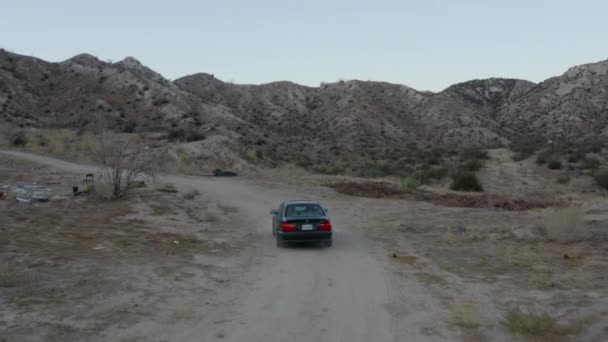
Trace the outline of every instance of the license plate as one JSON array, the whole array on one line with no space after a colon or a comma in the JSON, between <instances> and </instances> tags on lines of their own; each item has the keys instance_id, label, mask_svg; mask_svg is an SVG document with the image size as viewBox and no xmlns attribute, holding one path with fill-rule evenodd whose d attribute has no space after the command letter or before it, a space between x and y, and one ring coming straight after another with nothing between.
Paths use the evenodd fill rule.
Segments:
<instances>
[{"instance_id":1,"label":"license plate","mask_svg":"<svg viewBox=\"0 0 608 342\"><path fill-rule=\"evenodd\" d=\"M302 230L313 230L313 225L311 224L303 224L301 227Z\"/></svg>"}]
</instances>

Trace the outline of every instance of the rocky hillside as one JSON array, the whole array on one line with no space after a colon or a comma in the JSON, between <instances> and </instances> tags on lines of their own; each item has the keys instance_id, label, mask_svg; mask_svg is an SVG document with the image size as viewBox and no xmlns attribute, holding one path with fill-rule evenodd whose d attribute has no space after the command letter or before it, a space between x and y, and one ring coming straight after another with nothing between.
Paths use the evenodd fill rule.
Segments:
<instances>
[{"instance_id":1,"label":"rocky hillside","mask_svg":"<svg viewBox=\"0 0 608 342\"><path fill-rule=\"evenodd\" d=\"M171 82L131 57L115 63L107 63L89 55L80 55L60 63L53 63L0 50L0 120L21 126L84 128L100 122L112 129L127 132L173 132L181 130L195 133L177 134L178 139L201 140L192 149L220 151L225 150L260 161L327 161L337 159L349 160L382 156L388 150L397 149L412 143L419 145L471 145L498 146L533 137L541 139L608 137L608 61L575 67L560 76L536 85L525 80L505 79L475 80L454 85L439 93L421 92L403 85L353 80L308 87L288 82L278 82L260 85L238 85L224 82L208 74L195 74Z\"/></svg>"}]
</instances>

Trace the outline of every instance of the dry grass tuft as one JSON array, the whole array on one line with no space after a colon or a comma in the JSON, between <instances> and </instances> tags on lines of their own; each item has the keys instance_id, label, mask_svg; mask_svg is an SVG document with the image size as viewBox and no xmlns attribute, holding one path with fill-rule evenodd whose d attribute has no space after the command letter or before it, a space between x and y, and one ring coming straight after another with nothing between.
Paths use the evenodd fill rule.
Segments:
<instances>
[{"instance_id":1,"label":"dry grass tuft","mask_svg":"<svg viewBox=\"0 0 608 342\"><path fill-rule=\"evenodd\" d=\"M480 317L480 311L478 305L472 302L464 302L466 303L454 304L450 307L451 315L451 323L455 325L464 329L478 329L479 325Z\"/></svg>"},{"instance_id":2,"label":"dry grass tuft","mask_svg":"<svg viewBox=\"0 0 608 342\"><path fill-rule=\"evenodd\" d=\"M575 335L581 332L583 328L584 321L568 324L560 324L551 316L547 313L534 310L523 310L518 308L508 311L505 317L504 323L509 330L513 333L529 337L538 338L549 341L555 341L562 340L571 335Z\"/></svg>"},{"instance_id":3,"label":"dry grass tuft","mask_svg":"<svg viewBox=\"0 0 608 342\"><path fill-rule=\"evenodd\" d=\"M543 222L546 230L546 235L549 240L559 242L570 242L583 241L589 238L591 235L590 227L585 223L582 211L576 207L566 207L547 211L545 214Z\"/></svg>"}]
</instances>

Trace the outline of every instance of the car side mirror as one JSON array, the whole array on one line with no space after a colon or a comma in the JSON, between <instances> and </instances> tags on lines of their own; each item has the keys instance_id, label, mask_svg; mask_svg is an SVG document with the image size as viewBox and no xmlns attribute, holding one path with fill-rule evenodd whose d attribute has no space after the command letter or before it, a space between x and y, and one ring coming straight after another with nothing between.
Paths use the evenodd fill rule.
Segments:
<instances>
[{"instance_id":1,"label":"car side mirror","mask_svg":"<svg viewBox=\"0 0 608 342\"><path fill-rule=\"evenodd\" d=\"M278 215L278 211L276 210L271 210L270 213L272 215Z\"/></svg>"}]
</instances>

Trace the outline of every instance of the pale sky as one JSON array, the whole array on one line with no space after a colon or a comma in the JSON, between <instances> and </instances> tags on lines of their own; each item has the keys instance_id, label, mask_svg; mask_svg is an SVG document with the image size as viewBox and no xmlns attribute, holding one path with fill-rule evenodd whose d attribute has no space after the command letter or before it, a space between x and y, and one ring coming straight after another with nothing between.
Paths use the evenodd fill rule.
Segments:
<instances>
[{"instance_id":1,"label":"pale sky","mask_svg":"<svg viewBox=\"0 0 608 342\"><path fill-rule=\"evenodd\" d=\"M459 0L396 1L318 0L297 1L285 0L215 0L130 1L44 0L0 0L0 47L21 54L32 55L50 61L61 61L81 53L90 53L104 60L119 60L129 55L171 79L198 72L212 73L218 78L239 83L261 83L283 80L314 86L343 79L377 80L404 84L420 90L439 91L452 84L478 78L497 77L522 78L537 82L564 73L570 66L608 59L608 1L592 0L526 0Z\"/></svg>"}]
</instances>

